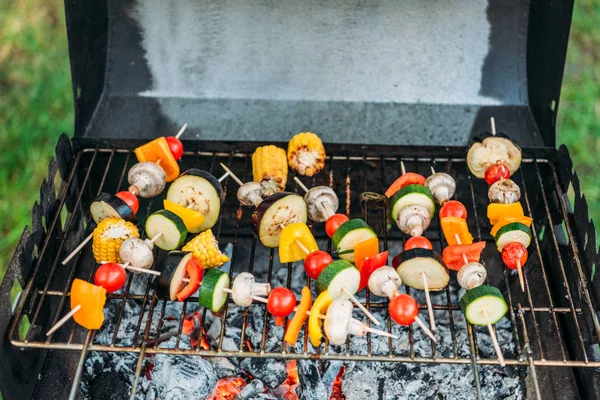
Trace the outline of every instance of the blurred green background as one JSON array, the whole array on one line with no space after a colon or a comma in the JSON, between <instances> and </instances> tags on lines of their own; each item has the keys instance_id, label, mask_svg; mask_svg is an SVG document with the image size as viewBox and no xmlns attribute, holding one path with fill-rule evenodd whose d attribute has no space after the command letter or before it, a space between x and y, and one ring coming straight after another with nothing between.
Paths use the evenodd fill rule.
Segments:
<instances>
[{"instance_id":1,"label":"blurred green background","mask_svg":"<svg viewBox=\"0 0 600 400\"><path fill-rule=\"evenodd\" d=\"M72 133L73 108L63 3L59 0L26 0L22 1L0 0L0 88L0 191L0 259L0 281L3 276L15 246L25 226L30 224L32 204L39 198L39 189L59 134L63 132ZM600 149L600 0L576 1L565 76L560 106L559 125L559 142L567 144L574 158L594 219L600 223L600 174L593 169L598 167L597 155Z\"/></svg>"}]
</instances>

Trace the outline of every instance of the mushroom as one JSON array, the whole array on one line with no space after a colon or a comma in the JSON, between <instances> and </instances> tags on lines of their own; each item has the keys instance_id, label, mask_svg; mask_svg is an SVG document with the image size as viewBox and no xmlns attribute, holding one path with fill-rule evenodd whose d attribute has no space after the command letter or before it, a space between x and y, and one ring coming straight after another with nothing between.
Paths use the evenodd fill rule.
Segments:
<instances>
[{"instance_id":1,"label":"mushroom","mask_svg":"<svg viewBox=\"0 0 600 400\"><path fill-rule=\"evenodd\" d=\"M428 211L424 206L416 204L406 206L401 209L396 220L401 231L412 236L419 236L429 227L431 218Z\"/></svg>"},{"instance_id":2,"label":"mushroom","mask_svg":"<svg viewBox=\"0 0 600 400\"><path fill-rule=\"evenodd\" d=\"M134 165L129 171L128 176L128 180L131 186L129 189L131 192L144 198L151 198L156 196L162 192L166 184L166 174L163 168L152 162L141 162Z\"/></svg>"},{"instance_id":3,"label":"mushroom","mask_svg":"<svg viewBox=\"0 0 600 400\"><path fill-rule=\"evenodd\" d=\"M335 213L339 206L339 200L333 189L327 186L317 186L310 189L304 196L307 206L308 215L311 220L315 222L325 222L329 217Z\"/></svg>"},{"instance_id":4,"label":"mushroom","mask_svg":"<svg viewBox=\"0 0 600 400\"><path fill-rule=\"evenodd\" d=\"M260 183L254 182L247 182L240 186L237 192L237 197L239 201L242 205L249 206L258 206L262 200L263 188Z\"/></svg>"},{"instance_id":5,"label":"mushroom","mask_svg":"<svg viewBox=\"0 0 600 400\"><path fill-rule=\"evenodd\" d=\"M477 262L469 262L462 267L458 272L457 277L458 282L461 287L468 290L482 285L485 281L487 277L487 272L484 266Z\"/></svg>"},{"instance_id":6,"label":"mushroom","mask_svg":"<svg viewBox=\"0 0 600 400\"><path fill-rule=\"evenodd\" d=\"M400 277L395 269L389 266L383 266L374 271L369 278L368 283L369 290L376 296L392 298L399 288L402 282Z\"/></svg>"},{"instance_id":7,"label":"mushroom","mask_svg":"<svg viewBox=\"0 0 600 400\"><path fill-rule=\"evenodd\" d=\"M146 239L146 241L138 238L129 238L122 243L119 249L119 256L123 263L129 262L130 265L134 267L148 269L153 265L154 259L153 251L152 250L153 244L150 240Z\"/></svg>"},{"instance_id":8,"label":"mushroom","mask_svg":"<svg viewBox=\"0 0 600 400\"><path fill-rule=\"evenodd\" d=\"M501 179L491 185L488 192L489 201L493 203L510 204L515 203L519 201L521 194L520 188L515 182L510 179Z\"/></svg>"},{"instance_id":9,"label":"mushroom","mask_svg":"<svg viewBox=\"0 0 600 400\"><path fill-rule=\"evenodd\" d=\"M428 177L426 181L426 185L430 190L438 204L443 205L447 201L454 195L456 187L456 183L454 179L449 174L443 173L435 173Z\"/></svg>"},{"instance_id":10,"label":"mushroom","mask_svg":"<svg viewBox=\"0 0 600 400\"><path fill-rule=\"evenodd\" d=\"M247 307L251 305L253 301L252 296L268 296L271 289L269 283L255 283L253 275L247 272L241 272L234 280L232 287L232 300L238 305L242 307Z\"/></svg>"},{"instance_id":11,"label":"mushroom","mask_svg":"<svg viewBox=\"0 0 600 400\"><path fill-rule=\"evenodd\" d=\"M367 333L366 325L352 317L352 303L348 300L343 300L339 299L332 302L327 311L327 312L324 324L324 329L330 344L335 345L340 345L345 344L348 334L354 335L362 337Z\"/></svg>"}]
</instances>

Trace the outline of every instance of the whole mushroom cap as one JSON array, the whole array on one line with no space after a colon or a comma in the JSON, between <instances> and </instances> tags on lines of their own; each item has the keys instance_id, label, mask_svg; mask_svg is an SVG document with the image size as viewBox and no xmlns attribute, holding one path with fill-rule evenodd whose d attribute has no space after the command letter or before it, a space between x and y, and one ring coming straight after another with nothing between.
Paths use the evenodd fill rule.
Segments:
<instances>
[{"instance_id":1,"label":"whole mushroom cap","mask_svg":"<svg viewBox=\"0 0 600 400\"><path fill-rule=\"evenodd\" d=\"M327 186L317 186L310 189L305 195L305 202L306 200L308 214L310 219L315 222L322 222L326 221L330 213L332 214L336 212L339 206L339 200L333 189Z\"/></svg>"},{"instance_id":2,"label":"whole mushroom cap","mask_svg":"<svg viewBox=\"0 0 600 400\"><path fill-rule=\"evenodd\" d=\"M129 184L136 187L139 191L139 196L146 198L151 198L156 196L164 190L166 183L166 174L163 168L153 162L141 162L136 164L129 170L128 179Z\"/></svg>"}]
</instances>

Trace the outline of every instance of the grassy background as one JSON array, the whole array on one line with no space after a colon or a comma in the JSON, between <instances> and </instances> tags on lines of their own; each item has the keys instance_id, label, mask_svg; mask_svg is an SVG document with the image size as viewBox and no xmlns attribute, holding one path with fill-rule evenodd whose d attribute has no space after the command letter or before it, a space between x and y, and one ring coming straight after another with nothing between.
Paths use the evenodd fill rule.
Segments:
<instances>
[{"instance_id":1,"label":"grassy background","mask_svg":"<svg viewBox=\"0 0 600 400\"><path fill-rule=\"evenodd\" d=\"M39 189L58 136L62 132L72 132L73 110L63 5L61 0L36 0L22 1L0 0L0 88L0 150L0 193L4 194L0 199L0 282L15 245L25 226L30 224L31 205L39 198ZM559 115L559 142L569 145L595 220L600 223L600 193L596 159L600 148L600 8L600 0L581 0L576 3Z\"/></svg>"}]
</instances>

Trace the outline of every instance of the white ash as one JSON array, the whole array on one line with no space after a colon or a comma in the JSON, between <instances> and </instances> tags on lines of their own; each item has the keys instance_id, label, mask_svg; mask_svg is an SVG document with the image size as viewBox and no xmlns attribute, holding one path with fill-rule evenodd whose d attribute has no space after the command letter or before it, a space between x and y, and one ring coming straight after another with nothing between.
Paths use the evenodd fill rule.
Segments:
<instances>
[{"instance_id":1,"label":"white ash","mask_svg":"<svg viewBox=\"0 0 600 400\"><path fill-rule=\"evenodd\" d=\"M211 365L201 357L174 356L159 354L154 357L154 368L151 374L151 381L150 386L151 390L155 390L159 399L164 400L169 400L195 398L200 399L205 398L212 394L217 383L217 377Z\"/></svg>"}]
</instances>

